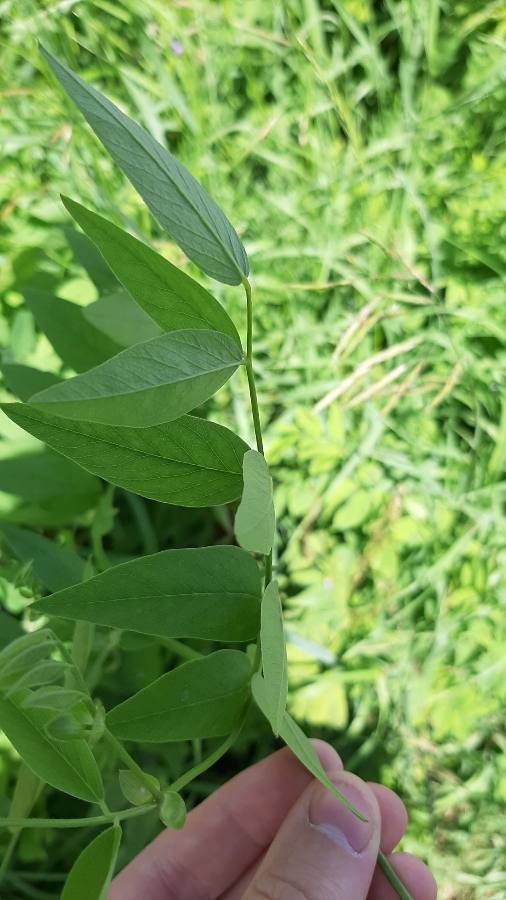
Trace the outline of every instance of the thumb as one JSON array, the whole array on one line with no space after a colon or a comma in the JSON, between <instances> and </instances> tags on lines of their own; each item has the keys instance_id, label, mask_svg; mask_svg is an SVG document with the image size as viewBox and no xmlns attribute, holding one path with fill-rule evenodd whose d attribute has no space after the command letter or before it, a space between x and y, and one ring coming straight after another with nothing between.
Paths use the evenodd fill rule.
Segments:
<instances>
[{"instance_id":1,"label":"thumb","mask_svg":"<svg viewBox=\"0 0 506 900\"><path fill-rule=\"evenodd\" d=\"M244 896L244 900L339 900L366 900L374 870L379 847L381 823L379 809L373 793L365 783L353 775L339 771L329 775L332 781L357 810L367 818L367 822L362 822L317 782L312 783L304 792L291 810L264 858Z\"/></svg>"}]
</instances>

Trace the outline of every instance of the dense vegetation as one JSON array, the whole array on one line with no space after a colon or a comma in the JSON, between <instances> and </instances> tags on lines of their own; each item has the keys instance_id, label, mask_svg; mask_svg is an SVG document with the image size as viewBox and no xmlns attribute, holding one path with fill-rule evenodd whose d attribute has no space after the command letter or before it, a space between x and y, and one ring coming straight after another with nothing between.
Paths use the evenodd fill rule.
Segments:
<instances>
[{"instance_id":1,"label":"dense vegetation","mask_svg":"<svg viewBox=\"0 0 506 900\"><path fill-rule=\"evenodd\" d=\"M255 271L257 371L279 519L277 566L287 605L291 712L310 730L333 741L348 765L363 776L392 785L408 803L412 825L405 843L432 864L446 899L505 897L503 807L506 796L504 713L505 514L503 497L506 456L504 271L506 17L499 3L437 3L293 0L281 3L135 2L54 3L24 1L2 4L2 244L0 336L6 401L18 396L17 363L61 374L82 366L83 328L56 335L35 299L43 291L88 309L82 320L100 331L101 347L119 338L89 304L111 290L107 272L85 255L58 197L60 189L135 232L150 236L155 247L181 266L185 259L161 232L77 116L50 83L35 46L38 37L127 110L181 158L208 187L239 229ZM1 606L23 622L31 599L55 587L61 547L99 568L156 549L232 541L232 516L225 507L208 513L176 509L70 476L62 462L35 450L34 441L3 417L0 423ZM174 662L170 649L156 643L99 631L90 656L89 679L108 707L151 680ZM12 896L56 896L56 883L89 835L57 836L36 830L22 834ZM190 803L272 747L267 729L255 718L221 766L190 786ZM213 418L240 431L251 444L246 380L227 385L209 406ZM177 775L202 748L183 744L138 754L151 770ZM43 572L13 526L37 532L55 542L55 566ZM12 750L0 734L0 815L6 814L18 764ZM37 815L81 815L80 804L48 791L38 800ZM138 850L158 827L155 818L129 828L124 860ZM217 294L241 329L245 315L238 295L219 285ZM0 645L16 624L1 617ZM57 880L43 884L32 876L41 869Z\"/></svg>"}]
</instances>

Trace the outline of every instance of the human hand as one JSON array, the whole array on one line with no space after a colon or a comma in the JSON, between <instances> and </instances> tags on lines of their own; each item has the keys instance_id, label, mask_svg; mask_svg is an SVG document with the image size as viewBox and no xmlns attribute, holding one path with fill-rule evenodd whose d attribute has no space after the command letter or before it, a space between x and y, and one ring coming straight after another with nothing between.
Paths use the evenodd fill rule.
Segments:
<instances>
[{"instance_id":1,"label":"human hand","mask_svg":"<svg viewBox=\"0 0 506 900\"><path fill-rule=\"evenodd\" d=\"M318 741L313 743L324 768L342 793L368 818L367 823L360 822L311 777L287 749L281 750L237 776L190 813L183 831L165 831L114 879L108 900L287 900L396 900L396 894L375 865L379 849L389 856L404 834L407 824L407 815L403 804L396 794L383 786L365 783L355 776L344 772L339 757L329 745ZM435 900L436 886L430 871L419 859L400 852L389 859L414 900Z\"/></svg>"}]
</instances>

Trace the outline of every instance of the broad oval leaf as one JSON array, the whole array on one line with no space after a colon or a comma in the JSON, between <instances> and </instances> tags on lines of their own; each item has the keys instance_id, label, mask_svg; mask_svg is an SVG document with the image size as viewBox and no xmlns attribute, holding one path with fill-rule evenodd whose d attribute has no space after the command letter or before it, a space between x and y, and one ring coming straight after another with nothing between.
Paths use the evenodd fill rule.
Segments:
<instances>
[{"instance_id":1,"label":"broad oval leaf","mask_svg":"<svg viewBox=\"0 0 506 900\"><path fill-rule=\"evenodd\" d=\"M282 739L308 771L339 800L342 804L359 818L363 820L363 815L357 811L331 781L324 770L313 746L303 731L289 714L285 711L279 733ZM252 679L251 687L254 700L267 719L270 719L270 705L267 684L259 673L255 673Z\"/></svg>"},{"instance_id":2,"label":"broad oval leaf","mask_svg":"<svg viewBox=\"0 0 506 900\"><path fill-rule=\"evenodd\" d=\"M30 691L20 691L10 698L0 695L0 727L26 764L40 779L55 788L87 802L99 803L103 796L103 788L100 773L94 757L87 743L82 740L67 742L61 742L48 737L45 730L54 715L50 711L42 709L29 709L23 706L23 701L30 695Z\"/></svg>"},{"instance_id":3,"label":"broad oval leaf","mask_svg":"<svg viewBox=\"0 0 506 900\"><path fill-rule=\"evenodd\" d=\"M0 407L18 425L92 473L114 484L154 500L181 506L200 507L219 505L236 499L242 491L242 457L248 447L237 435L222 426L191 416L186 416L174 422L145 429L125 428L65 420L24 404L5 404Z\"/></svg>"},{"instance_id":4,"label":"broad oval leaf","mask_svg":"<svg viewBox=\"0 0 506 900\"><path fill-rule=\"evenodd\" d=\"M168 550L118 565L80 584L43 599L36 605L39 611L52 616L86 621L155 636L196 638L226 642L239 642L253 639L258 634L261 590L259 569L252 557L236 547L218 546L196 549Z\"/></svg>"},{"instance_id":5,"label":"broad oval leaf","mask_svg":"<svg viewBox=\"0 0 506 900\"><path fill-rule=\"evenodd\" d=\"M198 406L210 397L227 381L242 362L242 354L236 343L227 336L211 331L188 330L169 333L126 349L98 367L36 394L30 400L30 405L47 408L50 412L62 417L130 427L143 427L173 420Z\"/></svg>"},{"instance_id":6,"label":"broad oval leaf","mask_svg":"<svg viewBox=\"0 0 506 900\"><path fill-rule=\"evenodd\" d=\"M3 362L1 367L5 383L10 392L23 401L28 400L35 392L43 390L55 384L59 383L62 379L50 372L40 370L27 366L15 363L7 363Z\"/></svg>"},{"instance_id":7,"label":"broad oval leaf","mask_svg":"<svg viewBox=\"0 0 506 900\"><path fill-rule=\"evenodd\" d=\"M235 650L221 650L200 659L190 661L165 674L132 697L112 710L107 717L107 726L120 739L144 742L164 742L225 736L233 731L242 714L249 695L249 686L251 675L251 665L246 654Z\"/></svg>"},{"instance_id":8,"label":"broad oval leaf","mask_svg":"<svg viewBox=\"0 0 506 900\"><path fill-rule=\"evenodd\" d=\"M116 292L107 294L82 309L84 318L96 328L125 348L161 335L161 329L132 299L128 293L120 288Z\"/></svg>"},{"instance_id":9,"label":"broad oval leaf","mask_svg":"<svg viewBox=\"0 0 506 900\"><path fill-rule=\"evenodd\" d=\"M240 345L240 338L233 322L218 301L201 285L142 242L101 216L66 197L62 197L66 208L95 244L119 280L142 309L165 331L188 329L211 329L228 335Z\"/></svg>"},{"instance_id":10,"label":"broad oval leaf","mask_svg":"<svg viewBox=\"0 0 506 900\"><path fill-rule=\"evenodd\" d=\"M42 47L41 52L61 85L85 117L112 157L143 198L155 217L190 258L196 262L208 275L228 284L237 284L250 273L246 253L233 227L218 206L185 167L141 127L126 116L116 106L55 58Z\"/></svg>"},{"instance_id":11,"label":"broad oval leaf","mask_svg":"<svg viewBox=\"0 0 506 900\"><path fill-rule=\"evenodd\" d=\"M66 365L78 372L82 372L96 366L118 353L121 346L86 321L83 315L83 307L38 289L28 288L22 292L26 302L42 332L46 335L59 356Z\"/></svg>"},{"instance_id":12,"label":"broad oval leaf","mask_svg":"<svg viewBox=\"0 0 506 900\"><path fill-rule=\"evenodd\" d=\"M261 638L262 666L269 710L269 718L274 734L278 735L283 725L283 719L286 708L288 689L287 670L288 666L281 604L277 582L272 580L265 590L261 606Z\"/></svg>"},{"instance_id":13,"label":"broad oval leaf","mask_svg":"<svg viewBox=\"0 0 506 900\"><path fill-rule=\"evenodd\" d=\"M251 552L256 552L266 555L271 551L273 545L275 528L275 516L273 500L272 481L268 466L263 455L255 450L251 449L243 456L243 472L244 486L242 498L236 514L235 523L235 534L240 545L245 549Z\"/></svg>"},{"instance_id":14,"label":"broad oval leaf","mask_svg":"<svg viewBox=\"0 0 506 900\"><path fill-rule=\"evenodd\" d=\"M120 286L117 279L102 257L89 237L76 229L72 225L64 226L64 234L76 261L83 267L100 294L118 290Z\"/></svg>"},{"instance_id":15,"label":"broad oval leaf","mask_svg":"<svg viewBox=\"0 0 506 900\"><path fill-rule=\"evenodd\" d=\"M100 834L83 850L73 866L68 876L60 900L106 900L115 867L122 835L121 828L115 825Z\"/></svg>"}]
</instances>

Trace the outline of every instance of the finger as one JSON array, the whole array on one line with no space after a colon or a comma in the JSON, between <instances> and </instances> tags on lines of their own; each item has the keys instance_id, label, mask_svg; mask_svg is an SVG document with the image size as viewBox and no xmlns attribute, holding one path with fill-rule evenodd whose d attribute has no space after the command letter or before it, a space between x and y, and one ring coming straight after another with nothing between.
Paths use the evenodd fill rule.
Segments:
<instances>
[{"instance_id":1,"label":"finger","mask_svg":"<svg viewBox=\"0 0 506 900\"><path fill-rule=\"evenodd\" d=\"M407 890L412 896L414 900L434 900L437 896L437 886L435 880L427 866L419 859L407 853L399 853L387 857ZM382 871L376 868L368 898L368 900L398 900L398 893L391 887Z\"/></svg>"},{"instance_id":2,"label":"finger","mask_svg":"<svg viewBox=\"0 0 506 900\"><path fill-rule=\"evenodd\" d=\"M313 778L285 748L248 769L229 782L189 814L186 826L181 832L165 831L130 864L113 882L108 900L135 900L146 895L152 900L198 900L219 897L255 860L270 843L291 807ZM328 769L341 765L338 754L325 742L315 742L315 748L324 767Z\"/></svg>"},{"instance_id":3,"label":"finger","mask_svg":"<svg viewBox=\"0 0 506 900\"><path fill-rule=\"evenodd\" d=\"M244 896L244 900L279 900L298 897L310 900L366 900L373 874L380 841L380 813L373 791L356 776L341 771L331 773L332 780L353 805L366 817L367 821L360 821L320 784L315 782L307 788L294 805L266 854Z\"/></svg>"},{"instance_id":4,"label":"finger","mask_svg":"<svg viewBox=\"0 0 506 900\"><path fill-rule=\"evenodd\" d=\"M381 818L381 830L380 847L384 853L391 853L403 836L407 826L408 818L405 806L397 794L382 785L372 783L368 783L377 800ZM254 877L258 867L263 858L263 854L244 874L239 880L234 887L224 894L222 900L241 900Z\"/></svg>"},{"instance_id":5,"label":"finger","mask_svg":"<svg viewBox=\"0 0 506 900\"><path fill-rule=\"evenodd\" d=\"M397 794L382 785L372 783L368 783L375 796L380 810L381 818L381 837L380 842L381 850L386 854L391 853L404 835L408 824L408 816L404 804Z\"/></svg>"}]
</instances>

